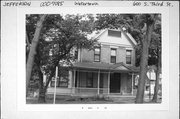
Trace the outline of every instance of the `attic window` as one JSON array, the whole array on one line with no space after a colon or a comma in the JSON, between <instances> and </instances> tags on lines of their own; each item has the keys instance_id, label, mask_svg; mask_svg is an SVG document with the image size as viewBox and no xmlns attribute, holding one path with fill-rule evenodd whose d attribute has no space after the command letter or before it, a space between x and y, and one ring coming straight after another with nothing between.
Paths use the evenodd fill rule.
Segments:
<instances>
[{"instance_id":1,"label":"attic window","mask_svg":"<svg viewBox=\"0 0 180 119\"><path fill-rule=\"evenodd\" d=\"M120 31L108 30L108 36L119 37L121 37L121 32Z\"/></svg>"}]
</instances>

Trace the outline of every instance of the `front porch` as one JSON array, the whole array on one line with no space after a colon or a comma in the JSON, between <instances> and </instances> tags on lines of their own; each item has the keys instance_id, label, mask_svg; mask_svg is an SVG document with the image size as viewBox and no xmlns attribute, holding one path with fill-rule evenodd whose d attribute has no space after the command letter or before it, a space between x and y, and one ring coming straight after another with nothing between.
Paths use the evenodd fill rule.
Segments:
<instances>
[{"instance_id":1,"label":"front porch","mask_svg":"<svg viewBox=\"0 0 180 119\"><path fill-rule=\"evenodd\" d=\"M126 67L122 64L121 63L117 64L103 64L89 63L88 65L84 63L81 65L75 65L73 69L69 71L68 82L65 83L67 87L61 87L62 83L61 82L57 83L61 85L56 87L56 94L58 95L87 96L91 96L102 95L106 96L110 95L129 96L133 96L134 94L134 89L135 81L134 79L137 72L134 71ZM49 87L47 92L50 94L54 93L55 89L54 87L50 86Z\"/></svg>"},{"instance_id":2,"label":"front porch","mask_svg":"<svg viewBox=\"0 0 180 119\"><path fill-rule=\"evenodd\" d=\"M134 83L133 82L134 77L134 73L121 72L109 71L105 71L97 70L99 71L92 70L94 71L88 70L74 70L72 73L73 77L72 81L72 94L77 95L108 95L112 94L125 95L133 95L133 89Z\"/></svg>"}]
</instances>

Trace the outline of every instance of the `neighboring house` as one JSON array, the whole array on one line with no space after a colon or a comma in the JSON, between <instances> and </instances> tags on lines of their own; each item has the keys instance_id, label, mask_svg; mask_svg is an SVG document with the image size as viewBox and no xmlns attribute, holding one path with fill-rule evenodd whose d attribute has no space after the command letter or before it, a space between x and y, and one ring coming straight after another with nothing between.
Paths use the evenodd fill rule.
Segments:
<instances>
[{"instance_id":1,"label":"neighboring house","mask_svg":"<svg viewBox=\"0 0 180 119\"><path fill-rule=\"evenodd\" d=\"M98 43L93 50L81 49L78 50L78 60L73 65L73 69L69 71L68 80L61 77L57 82L57 86L56 91L57 94L80 95L96 95L101 94L106 95L115 94L124 95L133 94L134 78L138 71L135 65L135 47L137 44L133 37L126 31L122 29L117 30L109 29L105 29L93 38L98 39ZM50 84L47 93L54 93L54 79Z\"/></svg>"},{"instance_id":2,"label":"neighboring house","mask_svg":"<svg viewBox=\"0 0 180 119\"><path fill-rule=\"evenodd\" d=\"M148 70L147 73L148 80L146 80L145 87L145 94L148 94L153 95L154 93L155 84L156 80L156 71L155 73L156 69L153 65L153 68L151 65L151 69ZM159 91L161 92L162 89L161 88L162 85L161 78L162 80L161 76L161 72L159 75Z\"/></svg>"},{"instance_id":3,"label":"neighboring house","mask_svg":"<svg viewBox=\"0 0 180 119\"><path fill-rule=\"evenodd\" d=\"M156 78L156 74L154 69L150 69L152 70L148 70L147 73L148 80L146 80L145 89L145 94L154 94L154 90Z\"/></svg>"}]
</instances>

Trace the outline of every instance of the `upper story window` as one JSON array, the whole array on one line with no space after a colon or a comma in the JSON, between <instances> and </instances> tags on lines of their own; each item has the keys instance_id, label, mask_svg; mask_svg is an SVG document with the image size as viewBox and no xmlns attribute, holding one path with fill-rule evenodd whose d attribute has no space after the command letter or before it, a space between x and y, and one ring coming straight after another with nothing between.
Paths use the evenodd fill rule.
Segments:
<instances>
[{"instance_id":1,"label":"upper story window","mask_svg":"<svg viewBox=\"0 0 180 119\"><path fill-rule=\"evenodd\" d=\"M110 58L111 62L112 63L116 63L116 49L112 48L111 48L111 60Z\"/></svg>"},{"instance_id":2,"label":"upper story window","mask_svg":"<svg viewBox=\"0 0 180 119\"><path fill-rule=\"evenodd\" d=\"M96 62L100 62L100 54L101 50L100 52L100 47L96 47L94 50L94 61Z\"/></svg>"},{"instance_id":3,"label":"upper story window","mask_svg":"<svg viewBox=\"0 0 180 119\"><path fill-rule=\"evenodd\" d=\"M126 64L131 64L132 51L130 50L126 50Z\"/></svg>"}]
</instances>

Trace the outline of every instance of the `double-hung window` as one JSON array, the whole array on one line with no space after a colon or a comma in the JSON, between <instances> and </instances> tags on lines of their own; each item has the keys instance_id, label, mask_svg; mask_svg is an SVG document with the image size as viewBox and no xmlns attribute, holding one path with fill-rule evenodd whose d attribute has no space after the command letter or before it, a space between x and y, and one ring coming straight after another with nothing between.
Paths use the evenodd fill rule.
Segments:
<instances>
[{"instance_id":1,"label":"double-hung window","mask_svg":"<svg viewBox=\"0 0 180 119\"><path fill-rule=\"evenodd\" d=\"M126 64L131 64L131 59L132 51L130 50L126 50Z\"/></svg>"},{"instance_id":2,"label":"double-hung window","mask_svg":"<svg viewBox=\"0 0 180 119\"><path fill-rule=\"evenodd\" d=\"M116 49L115 48L111 48L111 61L109 62L113 63L116 63Z\"/></svg>"},{"instance_id":3,"label":"double-hung window","mask_svg":"<svg viewBox=\"0 0 180 119\"><path fill-rule=\"evenodd\" d=\"M96 62L100 62L100 54L101 50L100 52L100 47L96 47L94 50L94 61Z\"/></svg>"}]
</instances>

